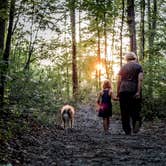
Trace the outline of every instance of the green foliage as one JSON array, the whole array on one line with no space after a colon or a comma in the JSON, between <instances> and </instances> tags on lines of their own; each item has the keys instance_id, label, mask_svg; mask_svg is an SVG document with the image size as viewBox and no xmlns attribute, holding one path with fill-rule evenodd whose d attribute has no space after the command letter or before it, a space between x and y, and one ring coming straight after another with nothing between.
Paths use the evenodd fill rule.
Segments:
<instances>
[{"instance_id":1,"label":"green foliage","mask_svg":"<svg viewBox=\"0 0 166 166\"><path fill-rule=\"evenodd\" d=\"M0 20L7 20L8 18L8 1L6 0L0 0Z\"/></svg>"},{"instance_id":2,"label":"green foliage","mask_svg":"<svg viewBox=\"0 0 166 166\"><path fill-rule=\"evenodd\" d=\"M13 137L17 135L21 135L23 133L28 129L27 126L27 120L24 118L22 116L18 111L17 108L10 105L10 108L8 105L7 107L5 106L2 111L1 109L0 118L0 141L7 141Z\"/></svg>"},{"instance_id":3,"label":"green foliage","mask_svg":"<svg viewBox=\"0 0 166 166\"><path fill-rule=\"evenodd\" d=\"M166 61L165 57L156 57L155 62L154 59L153 59L150 64L149 61L147 61L143 64L144 72L143 91L143 114L144 114L146 119L152 119L156 117L162 118L166 118L166 112L165 114L166 104L165 100L166 96ZM149 67L152 70L150 71L149 72Z\"/></svg>"}]
</instances>

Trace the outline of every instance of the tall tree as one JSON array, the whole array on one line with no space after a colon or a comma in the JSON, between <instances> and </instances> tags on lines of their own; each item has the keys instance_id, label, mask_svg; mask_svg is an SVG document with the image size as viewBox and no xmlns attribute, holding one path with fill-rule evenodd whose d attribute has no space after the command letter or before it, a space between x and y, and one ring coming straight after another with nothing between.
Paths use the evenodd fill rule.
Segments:
<instances>
[{"instance_id":1,"label":"tall tree","mask_svg":"<svg viewBox=\"0 0 166 166\"><path fill-rule=\"evenodd\" d=\"M74 97L76 97L78 90L78 83L77 68L77 59L76 44L76 30L75 15L76 1L74 0L70 0L69 6L70 10L70 18L71 24L72 40L72 75L73 89L73 93Z\"/></svg>"},{"instance_id":2,"label":"tall tree","mask_svg":"<svg viewBox=\"0 0 166 166\"><path fill-rule=\"evenodd\" d=\"M152 21L152 37L151 35L152 39L152 45L154 45L154 41L156 32L157 24L157 0L153 0L153 8Z\"/></svg>"},{"instance_id":3,"label":"tall tree","mask_svg":"<svg viewBox=\"0 0 166 166\"><path fill-rule=\"evenodd\" d=\"M151 3L151 0L149 0L147 1L148 13L148 32L149 30L148 36L148 40L149 52L153 51L151 52L153 52L154 41L155 37L157 24L156 25L157 21L157 0L153 0L153 3Z\"/></svg>"},{"instance_id":4,"label":"tall tree","mask_svg":"<svg viewBox=\"0 0 166 166\"><path fill-rule=\"evenodd\" d=\"M106 12L104 12L104 51L105 59L104 57L105 61L105 65L106 75L108 79L109 77L109 73L107 65L107 27L106 16Z\"/></svg>"},{"instance_id":5,"label":"tall tree","mask_svg":"<svg viewBox=\"0 0 166 166\"><path fill-rule=\"evenodd\" d=\"M100 33L99 26L97 23L97 51L98 63L99 67L98 70L98 87L100 87L101 83L101 67L100 69L101 61L101 55L100 51L101 53L100 48L100 42L101 44L100 39Z\"/></svg>"},{"instance_id":6,"label":"tall tree","mask_svg":"<svg viewBox=\"0 0 166 166\"><path fill-rule=\"evenodd\" d=\"M123 42L122 44L123 37L123 33L122 35L123 31L124 19L124 9L125 5L124 0L122 0L122 9L121 22L120 35L120 43L121 41L120 46L120 67L122 67L122 59L123 49L122 51L123 47Z\"/></svg>"},{"instance_id":7,"label":"tall tree","mask_svg":"<svg viewBox=\"0 0 166 166\"><path fill-rule=\"evenodd\" d=\"M96 16L96 20L97 34L97 50L98 64L99 65L98 72L98 80L99 78L98 82L98 86L100 89L101 81L101 71L100 67L101 63L101 57L100 44L101 44L100 39L100 29L99 22L100 24L99 13L99 9L100 5L99 4L99 0L96 0L97 10L98 8Z\"/></svg>"},{"instance_id":8,"label":"tall tree","mask_svg":"<svg viewBox=\"0 0 166 166\"><path fill-rule=\"evenodd\" d=\"M155 0L153 0L153 5L150 0L148 0L147 6L148 8L148 29L149 27L148 32L149 32L148 35L148 51L149 65L150 63L149 68L149 77L150 75L149 79L148 90L149 96L153 97L153 84L154 82L153 77L154 71L153 73L154 59L154 54L155 56L154 47L154 41L156 32L157 12L157 1Z\"/></svg>"},{"instance_id":9,"label":"tall tree","mask_svg":"<svg viewBox=\"0 0 166 166\"><path fill-rule=\"evenodd\" d=\"M0 61L2 60L3 50L4 52L5 38L5 33L7 18L8 17L7 12L8 4L8 0L0 0ZM0 106L2 105L3 101L3 83L0 79ZM0 77L2 77L2 75L3 65L0 65Z\"/></svg>"},{"instance_id":10,"label":"tall tree","mask_svg":"<svg viewBox=\"0 0 166 166\"><path fill-rule=\"evenodd\" d=\"M130 40L130 51L134 51L133 52L137 53L136 39L136 35L135 20L135 15L134 4L134 0L127 0L127 20L129 32Z\"/></svg>"},{"instance_id":11,"label":"tall tree","mask_svg":"<svg viewBox=\"0 0 166 166\"><path fill-rule=\"evenodd\" d=\"M1 83L0 90L1 104L3 104L4 95L5 87L6 76L8 68L9 60L9 59L11 44L12 31L13 27L14 16L15 8L15 0L11 0L10 5L9 21L9 23L7 37L5 49L3 54L3 58L2 58L4 63L3 67L1 71L0 79Z\"/></svg>"},{"instance_id":12,"label":"tall tree","mask_svg":"<svg viewBox=\"0 0 166 166\"><path fill-rule=\"evenodd\" d=\"M144 52L145 46L145 19L144 21L145 13L145 0L141 0L140 5L141 13L140 28L140 52L139 56L140 54L140 59L144 59L145 50Z\"/></svg>"},{"instance_id":13,"label":"tall tree","mask_svg":"<svg viewBox=\"0 0 166 166\"><path fill-rule=\"evenodd\" d=\"M4 50L5 35L5 33L6 21L8 16L7 13L8 4L8 0L0 0L0 58L1 58L3 50Z\"/></svg>"}]
</instances>

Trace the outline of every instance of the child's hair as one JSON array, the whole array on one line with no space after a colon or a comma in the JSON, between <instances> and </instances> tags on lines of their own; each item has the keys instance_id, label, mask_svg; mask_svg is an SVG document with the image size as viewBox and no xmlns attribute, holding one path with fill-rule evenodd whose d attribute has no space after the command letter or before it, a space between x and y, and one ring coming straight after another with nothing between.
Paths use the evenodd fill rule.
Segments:
<instances>
[{"instance_id":1,"label":"child's hair","mask_svg":"<svg viewBox=\"0 0 166 166\"><path fill-rule=\"evenodd\" d=\"M103 85L103 89L109 88L110 90L111 88L111 83L107 78L105 81L104 79Z\"/></svg>"}]
</instances>

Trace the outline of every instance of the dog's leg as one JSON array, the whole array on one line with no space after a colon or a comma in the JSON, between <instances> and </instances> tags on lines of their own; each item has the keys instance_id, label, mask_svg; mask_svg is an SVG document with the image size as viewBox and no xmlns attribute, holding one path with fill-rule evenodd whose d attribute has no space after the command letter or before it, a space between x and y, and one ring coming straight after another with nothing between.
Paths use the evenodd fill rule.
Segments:
<instances>
[{"instance_id":1,"label":"dog's leg","mask_svg":"<svg viewBox=\"0 0 166 166\"><path fill-rule=\"evenodd\" d=\"M70 124L70 128L72 128L72 120L71 118Z\"/></svg>"},{"instance_id":2,"label":"dog's leg","mask_svg":"<svg viewBox=\"0 0 166 166\"><path fill-rule=\"evenodd\" d=\"M73 128L74 121L75 120L71 119L71 128Z\"/></svg>"},{"instance_id":3,"label":"dog's leg","mask_svg":"<svg viewBox=\"0 0 166 166\"><path fill-rule=\"evenodd\" d=\"M65 124L63 118L61 116L61 126L65 128Z\"/></svg>"}]
</instances>

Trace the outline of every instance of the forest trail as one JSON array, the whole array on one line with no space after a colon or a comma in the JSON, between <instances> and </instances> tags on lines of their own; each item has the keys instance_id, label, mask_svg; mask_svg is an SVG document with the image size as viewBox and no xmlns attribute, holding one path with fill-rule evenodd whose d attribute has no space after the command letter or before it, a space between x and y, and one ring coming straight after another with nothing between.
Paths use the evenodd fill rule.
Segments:
<instances>
[{"instance_id":1,"label":"forest trail","mask_svg":"<svg viewBox=\"0 0 166 166\"><path fill-rule=\"evenodd\" d=\"M12 147L9 151L10 151L9 156L11 159L10 163L14 166L16 165L27 166L107 166L114 165L137 166L141 165L156 166L166 166L166 126L162 123L158 123L157 125L149 124L144 125L139 133L131 136L126 136L121 129L120 120L113 119L110 126L111 135L103 135L102 121L98 118L93 106L91 105L82 105L76 112L74 129L65 134L64 130L60 126L48 127L42 127L34 129L29 136L29 133L23 135L11 143Z\"/></svg>"}]
</instances>

